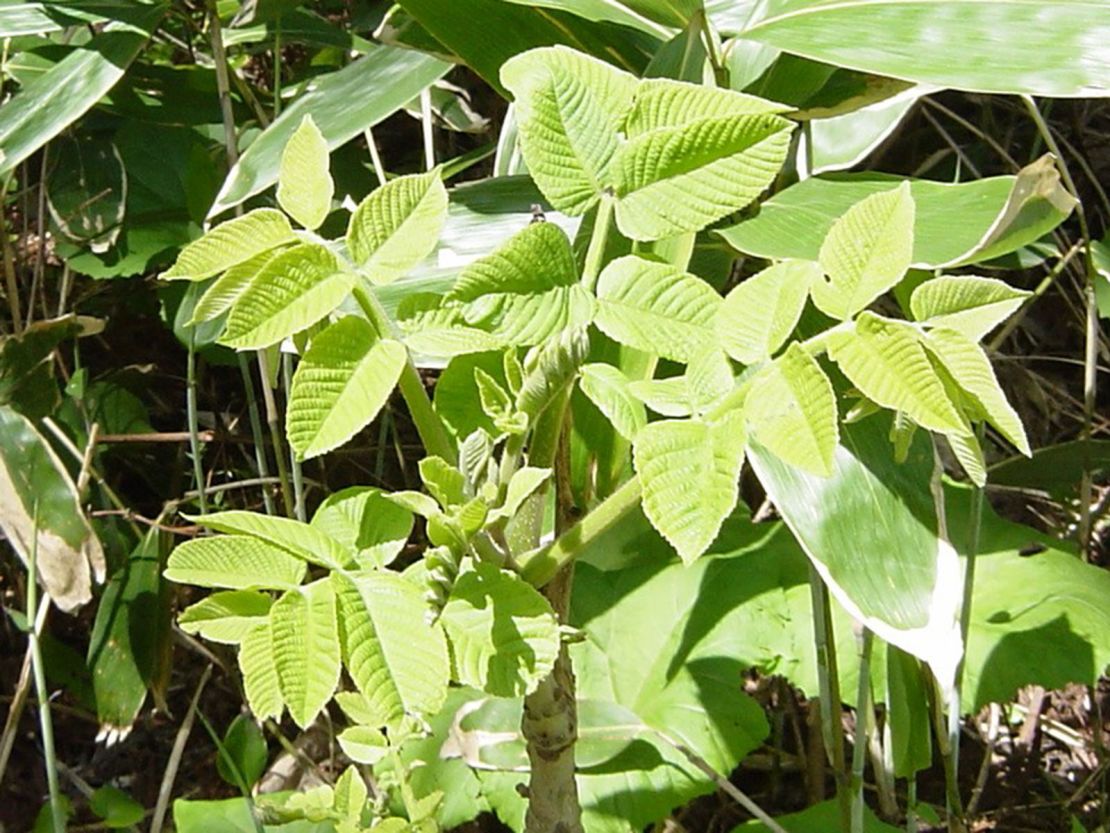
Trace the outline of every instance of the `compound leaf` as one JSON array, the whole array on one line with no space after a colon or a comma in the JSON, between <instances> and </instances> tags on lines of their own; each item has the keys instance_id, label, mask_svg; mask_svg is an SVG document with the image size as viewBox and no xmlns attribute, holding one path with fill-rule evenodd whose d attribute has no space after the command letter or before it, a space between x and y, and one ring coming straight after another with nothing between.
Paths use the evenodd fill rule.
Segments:
<instances>
[{"instance_id":1,"label":"compound leaf","mask_svg":"<svg viewBox=\"0 0 1110 833\"><path fill-rule=\"evenodd\" d=\"M281 158L277 191L277 199L282 208L306 229L315 230L322 224L330 210L335 187L329 172L329 152L327 143L310 115L305 115L283 150Z\"/></svg>"},{"instance_id":2,"label":"compound leaf","mask_svg":"<svg viewBox=\"0 0 1110 833\"><path fill-rule=\"evenodd\" d=\"M732 358L744 364L752 364L767 359L782 345L798 323L811 287L821 276L820 267L812 261L790 260L767 268L738 285L726 296L716 317L716 329L721 345Z\"/></svg>"},{"instance_id":3,"label":"compound leaf","mask_svg":"<svg viewBox=\"0 0 1110 833\"><path fill-rule=\"evenodd\" d=\"M275 603L270 612L270 624L273 655L282 697L295 723L302 728L307 728L330 700L339 682L340 670L340 650L334 586L326 579L288 591Z\"/></svg>"}]
</instances>

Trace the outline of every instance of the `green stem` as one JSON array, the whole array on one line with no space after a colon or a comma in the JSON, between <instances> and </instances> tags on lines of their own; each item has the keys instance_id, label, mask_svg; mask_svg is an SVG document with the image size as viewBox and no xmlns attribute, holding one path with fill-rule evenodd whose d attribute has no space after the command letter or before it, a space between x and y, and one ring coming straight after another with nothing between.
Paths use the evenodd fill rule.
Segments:
<instances>
[{"instance_id":1,"label":"green stem","mask_svg":"<svg viewBox=\"0 0 1110 833\"><path fill-rule=\"evenodd\" d=\"M257 400L249 368L249 361L246 354L238 352L237 357L247 399L249 421L252 435L257 472L260 479L265 479L269 477L268 463L265 451L265 442ZM271 489L267 486L262 488L262 494L265 510L268 515L276 514Z\"/></svg>"},{"instance_id":2,"label":"green stem","mask_svg":"<svg viewBox=\"0 0 1110 833\"><path fill-rule=\"evenodd\" d=\"M34 511L33 536L29 557L26 602L33 675L38 703L40 726L54 833L66 833L59 783L52 721L37 622L37 555L39 506L36 500Z\"/></svg>"},{"instance_id":3,"label":"green stem","mask_svg":"<svg viewBox=\"0 0 1110 833\"><path fill-rule=\"evenodd\" d=\"M602 195L594 222L594 226L587 252L583 269L582 282L585 289L593 293L596 287L597 279L602 267L614 209L614 201L609 195Z\"/></svg>"},{"instance_id":4,"label":"green stem","mask_svg":"<svg viewBox=\"0 0 1110 833\"><path fill-rule=\"evenodd\" d=\"M294 516L294 507L288 469L286 464L282 442L281 420L270 383L269 360L265 350L258 350L256 354L258 362L259 372L267 418L267 423L274 454L284 507L285 515L290 518Z\"/></svg>"},{"instance_id":5,"label":"green stem","mask_svg":"<svg viewBox=\"0 0 1110 833\"><path fill-rule=\"evenodd\" d=\"M195 328L191 328L187 356L187 387L186 391L187 421L194 476L196 484L200 514L207 514L207 505L204 474L199 437L199 428L197 406L196 358L195 343Z\"/></svg>"},{"instance_id":6,"label":"green stem","mask_svg":"<svg viewBox=\"0 0 1110 833\"><path fill-rule=\"evenodd\" d=\"M825 748L834 776L843 829L849 828L851 816L851 795L848 789L848 774L845 768L844 741L840 726L840 713L842 700L840 695L838 666L827 587L810 561L809 573L819 687L819 704Z\"/></svg>"},{"instance_id":7,"label":"green stem","mask_svg":"<svg viewBox=\"0 0 1110 833\"><path fill-rule=\"evenodd\" d=\"M856 722L852 760L851 783L852 790L851 823L851 833L864 833L864 770L866 759L870 721L868 717L871 711L870 692L870 665L873 643L873 633L865 627L860 638L859 673L856 708Z\"/></svg>"},{"instance_id":8,"label":"green stem","mask_svg":"<svg viewBox=\"0 0 1110 833\"><path fill-rule=\"evenodd\" d=\"M433 407L422 380L411 358L409 354L401 374L399 386L419 435L427 453L438 456L454 466L457 462L457 450L449 435L445 426ZM394 336L394 326L376 296L365 286L358 282L353 291L354 298L382 338Z\"/></svg>"},{"instance_id":9,"label":"green stem","mask_svg":"<svg viewBox=\"0 0 1110 833\"><path fill-rule=\"evenodd\" d=\"M300 522L307 522L306 510L304 496L304 485L302 467L291 445L289 449L294 499L294 515ZM292 356L288 354L282 354L282 380L287 396L291 390L292 380Z\"/></svg>"}]
</instances>

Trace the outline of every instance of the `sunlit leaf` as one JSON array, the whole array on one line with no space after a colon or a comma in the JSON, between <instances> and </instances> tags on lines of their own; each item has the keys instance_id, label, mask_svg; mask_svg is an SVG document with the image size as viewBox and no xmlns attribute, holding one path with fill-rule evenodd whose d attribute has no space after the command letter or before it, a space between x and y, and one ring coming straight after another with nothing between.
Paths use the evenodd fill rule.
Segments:
<instances>
[{"instance_id":1,"label":"sunlit leaf","mask_svg":"<svg viewBox=\"0 0 1110 833\"><path fill-rule=\"evenodd\" d=\"M278 179L277 196L278 202L285 211L306 229L314 230L322 224L330 210L334 186L329 170L329 150L326 142L310 115L305 115L296 131L291 136L282 153Z\"/></svg>"},{"instance_id":2,"label":"sunlit leaf","mask_svg":"<svg viewBox=\"0 0 1110 833\"><path fill-rule=\"evenodd\" d=\"M767 268L738 285L726 296L716 317L716 328L721 345L732 358L744 364L752 364L768 358L776 352L797 325L812 285L821 278L821 270L813 261L787 261Z\"/></svg>"}]
</instances>

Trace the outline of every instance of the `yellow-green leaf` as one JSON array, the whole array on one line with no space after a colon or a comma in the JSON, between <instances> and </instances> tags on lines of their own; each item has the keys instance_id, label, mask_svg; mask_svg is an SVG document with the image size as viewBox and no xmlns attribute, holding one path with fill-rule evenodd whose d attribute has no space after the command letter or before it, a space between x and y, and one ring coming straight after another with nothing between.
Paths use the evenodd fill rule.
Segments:
<instances>
[{"instance_id":1,"label":"yellow-green leaf","mask_svg":"<svg viewBox=\"0 0 1110 833\"><path fill-rule=\"evenodd\" d=\"M283 150L281 158L277 191L278 202L285 211L306 229L315 230L321 225L329 212L334 191L334 185L329 170L329 152L327 143L310 115L305 115Z\"/></svg>"}]
</instances>

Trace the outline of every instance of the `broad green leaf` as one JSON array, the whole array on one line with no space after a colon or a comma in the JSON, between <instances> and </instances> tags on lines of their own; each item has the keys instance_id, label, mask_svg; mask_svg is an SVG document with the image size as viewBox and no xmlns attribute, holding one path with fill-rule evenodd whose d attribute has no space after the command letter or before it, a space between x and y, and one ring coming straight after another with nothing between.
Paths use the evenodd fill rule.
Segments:
<instances>
[{"instance_id":1,"label":"broad green leaf","mask_svg":"<svg viewBox=\"0 0 1110 833\"><path fill-rule=\"evenodd\" d=\"M1078 487L1084 471L1090 471L1096 479L1110 470L1110 440L1075 440L1037 449L1029 459L1019 455L994 465L990 472L991 482L999 485L1046 491L1062 503L1074 499L1078 493Z\"/></svg>"},{"instance_id":2,"label":"broad green leaf","mask_svg":"<svg viewBox=\"0 0 1110 833\"><path fill-rule=\"evenodd\" d=\"M698 420L667 420L648 424L638 435L633 445L634 464L642 485L644 511L652 524L675 549L686 564L699 557L715 539L722 523L737 503L739 474L744 457L745 432L741 418L734 414L715 425Z\"/></svg>"},{"instance_id":3,"label":"broad green leaf","mask_svg":"<svg viewBox=\"0 0 1110 833\"><path fill-rule=\"evenodd\" d=\"M240 349L256 349L268 347L314 324L335 309L349 293L356 279L354 274L344 269L337 257L322 245L305 243L293 247L269 261L242 293L232 307L221 343Z\"/></svg>"},{"instance_id":4,"label":"broad green leaf","mask_svg":"<svg viewBox=\"0 0 1110 833\"><path fill-rule=\"evenodd\" d=\"M400 343L390 340L379 340L372 326L363 317L345 316L315 337L294 374L286 419L286 432L292 447L300 460L315 457L343 444L377 416L397 382L407 360L406 351Z\"/></svg>"},{"instance_id":5,"label":"broad green leaf","mask_svg":"<svg viewBox=\"0 0 1110 833\"><path fill-rule=\"evenodd\" d=\"M295 723L303 729L309 726L332 697L340 678L340 647L335 594L332 583L326 579L287 591L270 609L270 626L273 655L282 697Z\"/></svg>"},{"instance_id":6,"label":"broad green leaf","mask_svg":"<svg viewBox=\"0 0 1110 833\"><path fill-rule=\"evenodd\" d=\"M216 761L217 771L224 780L232 786L250 789L257 783L265 771L269 756L266 740L257 721L241 712L233 719L224 736L222 743L223 749L217 754Z\"/></svg>"},{"instance_id":7,"label":"broad green leaf","mask_svg":"<svg viewBox=\"0 0 1110 833\"><path fill-rule=\"evenodd\" d=\"M1033 164L1034 181L1018 176L1002 176L955 184L911 179L910 188L915 206L912 266L929 269L966 264L1011 253L1042 238L1068 216L1060 207L1058 174L1038 161ZM822 244L834 222L861 199L893 189L903 180L887 174L870 173L834 174L812 177L789 187L762 203L757 216L719 231L729 244L743 252L768 259L817 259Z\"/></svg>"},{"instance_id":8,"label":"broad green leaf","mask_svg":"<svg viewBox=\"0 0 1110 833\"><path fill-rule=\"evenodd\" d=\"M1109 95L1110 57L1102 47L1110 36L1110 9L1100 0L1049 0L1032 4L1021 0L911 0L893 3L883 0L779 0L763 5L742 35L819 61L883 75L970 91L1060 97L1096 97Z\"/></svg>"},{"instance_id":9,"label":"broad green leaf","mask_svg":"<svg viewBox=\"0 0 1110 833\"><path fill-rule=\"evenodd\" d=\"M259 208L216 226L183 249L170 269L159 275L162 280L202 280L250 261L278 246L292 242L295 238L288 220L283 213L275 209Z\"/></svg>"},{"instance_id":10,"label":"broad green leaf","mask_svg":"<svg viewBox=\"0 0 1110 833\"><path fill-rule=\"evenodd\" d=\"M735 287L725 298L717 314L715 324L720 344L732 358L744 364L753 364L766 359L775 353L793 331L800 318L811 287L822 278L821 270L815 262L790 260L768 267Z\"/></svg>"},{"instance_id":11,"label":"broad green leaf","mask_svg":"<svg viewBox=\"0 0 1110 833\"><path fill-rule=\"evenodd\" d=\"M109 23L83 46L74 48L52 67L26 84L0 108L0 176L4 176L88 111L119 81L159 24L166 11L165 4L158 3L116 12Z\"/></svg>"},{"instance_id":12,"label":"broad green leaf","mask_svg":"<svg viewBox=\"0 0 1110 833\"><path fill-rule=\"evenodd\" d=\"M631 103L636 85L635 77L595 58L560 46L532 50L508 60L501 69L501 81L515 98L520 147L533 179L555 208L572 215L581 215L594 204L606 188L615 185L612 167L619 143L618 132L623 114Z\"/></svg>"},{"instance_id":13,"label":"broad green leaf","mask_svg":"<svg viewBox=\"0 0 1110 833\"><path fill-rule=\"evenodd\" d=\"M582 366L580 373L580 386L583 392L612 424L614 429L626 440L631 441L647 422L643 403L631 392L629 379L617 368L603 363L593 363Z\"/></svg>"},{"instance_id":14,"label":"broad green leaf","mask_svg":"<svg viewBox=\"0 0 1110 833\"><path fill-rule=\"evenodd\" d=\"M160 572L163 561L162 534L152 527L114 572L101 595L90 639L86 663L91 675L101 736L117 739L127 734L140 714L149 689L154 691L156 700L162 699L169 669L171 646L171 595L168 585L161 580Z\"/></svg>"},{"instance_id":15,"label":"broad green leaf","mask_svg":"<svg viewBox=\"0 0 1110 833\"><path fill-rule=\"evenodd\" d=\"M255 278L273 258L282 253L283 247L262 252L249 259L230 268L210 284L194 307L190 323L195 325L217 319L233 306L237 300Z\"/></svg>"},{"instance_id":16,"label":"broad green leaf","mask_svg":"<svg viewBox=\"0 0 1110 833\"><path fill-rule=\"evenodd\" d=\"M329 170L329 151L327 143L310 115L306 114L286 145L282 153L278 178L277 199L283 210L306 229L315 230L322 224L330 210L334 186Z\"/></svg>"},{"instance_id":17,"label":"broad green leaf","mask_svg":"<svg viewBox=\"0 0 1110 833\"><path fill-rule=\"evenodd\" d=\"M626 256L611 262L601 273L597 286L598 304L595 323L602 331L620 343L677 361L688 362L696 355L710 349L716 342L714 319L721 304L721 297L705 282L668 264L650 261L634 256Z\"/></svg>"},{"instance_id":18,"label":"broad green leaf","mask_svg":"<svg viewBox=\"0 0 1110 833\"><path fill-rule=\"evenodd\" d=\"M419 94L421 90L447 73L451 65L434 57L410 50L378 45L363 57L336 72L315 77L310 88L290 105L284 108L282 114L246 149L230 172L209 212L210 217L217 216L269 187L278 180L281 153L306 114L311 114L331 151L392 115Z\"/></svg>"},{"instance_id":19,"label":"broad green leaf","mask_svg":"<svg viewBox=\"0 0 1110 833\"><path fill-rule=\"evenodd\" d=\"M959 276L944 275L919 285L910 297L910 308L915 319L929 326L946 328L956 331L977 342L1018 309L1031 293L1013 287L1000 280L975 276Z\"/></svg>"},{"instance_id":20,"label":"broad green leaf","mask_svg":"<svg viewBox=\"0 0 1110 833\"><path fill-rule=\"evenodd\" d=\"M705 117L678 127L661 127L631 139L620 147L613 164L617 199L616 220L621 233L635 240L655 240L701 229L748 205L771 184L786 158L792 129L790 122L776 115Z\"/></svg>"},{"instance_id":21,"label":"broad green leaf","mask_svg":"<svg viewBox=\"0 0 1110 833\"><path fill-rule=\"evenodd\" d=\"M61 402L54 376L54 351L63 341L96 331L93 323L96 319L82 319L70 314L54 319L35 322L25 327L19 334L0 337L0 405L9 405L26 416L36 418L52 414Z\"/></svg>"},{"instance_id":22,"label":"broad green leaf","mask_svg":"<svg viewBox=\"0 0 1110 833\"><path fill-rule=\"evenodd\" d=\"M105 574L104 551L82 511L78 492L64 465L30 420L5 405L0 405L0 528L24 564L28 564L31 552L35 548L38 577L56 605L64 611L72 611L92 598L92 581L102 581Z\"/></svg>"},{"instance_id":23,"label":"broad green leaf","mask_svg":"<svg viewBox=\"0 0 1110 833\"><path fill-rule=\"evenodd\" d=\"M380 187L363 200L351 216L347 232L347 247L355 263L377 284L387 284L406 274L434 249L446 217L448 197L437 168L424 174L415 174L397 178Z\"/></svg>"},{"instance_id":24,"label":"broad green leaf","mask_svg":"<svg viewBox=\"0 0 1110 833\"><path fill-rule=\"evenodd\" d=\"M671 31L665 26L652 21L651 15L645 16L638 10L634 10L635 3L612 2L611 0L508 0L514 4L565 11L590 21L611 23L636 29L656 37L666 37Z\"/></svg>"},{"instance_id":25,"label":"broad green leaf","mask_svg":"<svg viewBox=\"0 0 1110 833\"><path fill-rule=\"evenodd\" d=\"M977 406L976 418L985 418L1010 442L1026 456L1031 456L1031 449L1020 418L1005 397L983 348L962 333L945 328L937 328L927 334L924 342L929 351L936 356L954 380Z\"/></svg>"},{"instance_id":26,"label":"broad green leaf","mask_svg":"<svg viewBox=\"0 0 1110 833\"><path fill-rule=\"evenodd\" d=\"M493 253L467 266L460 274L448 298L463 303L463 316L467 323L489 331L506 344L528 346L541 343L553 334L569 328L585 326L592 318L594 306L592 296L578 283L578 272L570 242L565 233L552 222L531 223Z\"/></svg>"},{"instance_id":27,"label":"broad green leaf","mask_svg":"<svg viewBox=\"0 0 1110 833\"><path fill-rule=\"evenodd\" d=\"M118 788L109 785L105 785L95 790L89 798L89 808L104 821L105 826L111 829L129 828L142 822L145 816L145 808L126 793Z\"/></svg>"},{"instance_id":28,"label":"broad green leaf","mask_svg":"<svg viewBox=\"0 0 1110 833\"><path fill-rule=\"evenodd\" d=\"M284 707L272 644L271 629L268 621L262 625L256 627L244 637L239 648L238 661L242 675L247 702L256 719L262 720L269 717L280 718Z\"/></svg>"},{"instance_id":29,"label":"broad green leaf","mask_svg":"<svg viewBox=\"0 0 1110 833\"><path fill-rule=\"evenodd\" d=\"M405 0L400 5L422 24L432 35L499 92L504 93L499 71L507 61L535 47L565 44L590 53L638 75L658 48L659 41L647 33L606 22L596 23L568 14L560 8L531 8L502 0L470 0L463 6L451 0ZM489 32L498 32L498 38L490 38Z\"/></svg>"},{"instance_id":30,"label":"broad green leaf","mask_svg":"<svg viewBox=\"0 0 1110 833\"><path fill-rule=\"evenodd\" d=\"M853 206L833 224L820 250L819 262L827 277L814 282L811 287L811 295L816 306L831 317L842 320L849 319L898 282L910 267L913 247L914 205L908 182L897 188L870 196Z\"/></svg>"},{"instance_id":31,"label":"broad green leaf","mask_svg":"<svg viewBox=\"0 0 1110 833\"><path fill-rule=\"evenodd\" d=\"M631 139L656 129L680 127L706 118L776 114L785 113L792 108L774 102L731 90L663 78L652 78L641 81L637 86L633 102L624 122L625 134Z\"/></svg>"},{"instance_id":32,"label":"broad green leaf","mask_svg":"<svg viewBox=\"0 0 1110 833\"><path fill-rule=\"evenodd\" d=\"M838 802L831 799L811 806L802 811L774 817L775 822L789 833L828 833L841 829L841 810ZM863 823L859 833L899 833L901 828L882 822L865 803L863 810ZM759 821L752 820L733 828L731 833L770 833L771 828Z\"/></svg>"},{"instance_id":33,"label":"broad green leaf","mask_svg":"<svg viewBox=\"0 0 1110 833\"><path fill-rule=\"evenodd\" d=\"M812 143L812 173L816 174L852 168L867 158L900 127L921 98L932 89L926 86L914 85L901 92L849 112L811 120L809 136Z\"/></svg>"},{"instance_id":34,"label":"broad green leaf","mask_svg":"<svg viewBox=\"0 0 1110 833\"><path fill-rule=\"evenodd\" d=\"M311 525L343 545L363 568L385 567L402 551L412 531L414 520L411 513L384 498L382 491L371 487L351 487L331 494L320 504L312 518Z\"/></svg>"},{"instance_id":35,"label":"broad green leaf","mask_svg":"<svg viewBox=\"0 0 1110 833\"><path fill-rule=\"evenodd\" d=\"M839 437L837 407L832 385L816 360L797 344L792 344L783 355L767 366L754 377L750 391L745 401L745 414L751 434L770 451L788 463L820 476L831 476L834 455Z\"/></svg>"},{"instance_id":36,"label":"broad green leaf","mask_svg":"<svg viewBox=\"0 0 1110 833\"><path fill-rule=\"evenodd\" d=\"M829 355L857 388L872 401L884 407L904 412L920 426L943 433L967 431L965 423L949 398L921 343L920 337L913 325L863 312L856 321L854 331L837 337L829 344Z\"/></svg>"},{"instance_id":37,"label":"broad green leaf","mask_svg":"<svg viewBox=\"0 0 1110 833\"><path fill-rule=\"evenodd\" d=\"M389 747L386 739L379 728L369 725L356 725L344 729L336 738L345 755L355 762L370 765L374 765L380 762L389 754Z\"/></svg>"},{"instance_id":38,"label":"broad green leaf","mask_svg":"<svg viewBox=\"0 0 1110 833\"><path fill-rule=\"evenodd\" d=\"M248 633L266 621L273 600L269 595L255 591L243 590L217 592L183 610L178 617L178 624L186 633L198 634L210 641L228 644L238 644L244 640Z\"/></svg>"},{"instance_id":39,"label":"broad green leaf","mask_svg":"<svg viewBox=\"0 0 1110 833\"><path fill-rule=\"evenodd\" d=\"M446 697L449 671L447 646L442 631L425 622L426 607L418 587L394 573L378 571L349 575L334 573L332 579L338 596L344 663L352 679L375 711L388 721L388 726L396 726L405 715L431 715L440 707Z\"/></svg>"},{"instance_id":40,"label":"broad green leaf","mask_svg":"<svg viewBox=\"0 0 1110 833\"><path fill-rule=\"evenodd\" d=\"M451 646L456 680L465 685L472 685L500 698L527 695L550 673L559 652L560 640L558 624L549 603L533 588L518 577L491 564L482 563L459 576L443 609L441 620Z\"/></svg>"},{"instance_id":41,"label":"broad green leaf","mask_svg":"<svg viewBox=\"0 0 1110 833\"><path fill-rule=\"evenodd\" d=\"M352 555L337 541L318 529L294 519L238 510L230 510L185 517L214 531L254 537L285 550L291 554L314 564L334 569L346 566Z\"/></svg>"},{"instance_id":42,"label":"broad green leaf","mask_svg":"<svg viewBox=\"0 0 1110 833\"><path fill-rule=\"evenodd\" d=\"M165 577L178 583L230 589L287 589L297 587L304 577L306 570L305 562L289 553L285 548L280 548L253 537L241 535L224 535L215 537L197 539L178 545L171 554L164 572Z\"/></svg>"},{"instance_id":43,"label":"broad green leaf","mask_svg":"<svg viewBox=\"0 0 1110 833\"><path fill-rule=\"evenodd\" d=\"M946 536L943 509L936 506L932 484L937 470L929 437L919 432L911 445L905 462L896 463L888 437L890 422L886 415L876 415L842 426L831 477L818 477L784 462L754 441L749 450L749 461L784 520L834 596L849 613L883 639L928 662L943 690L953 684L955 670L964 650L958 624L958 608L962 593L962 574L956 553Z\"/></svg>"}]
</instances>

